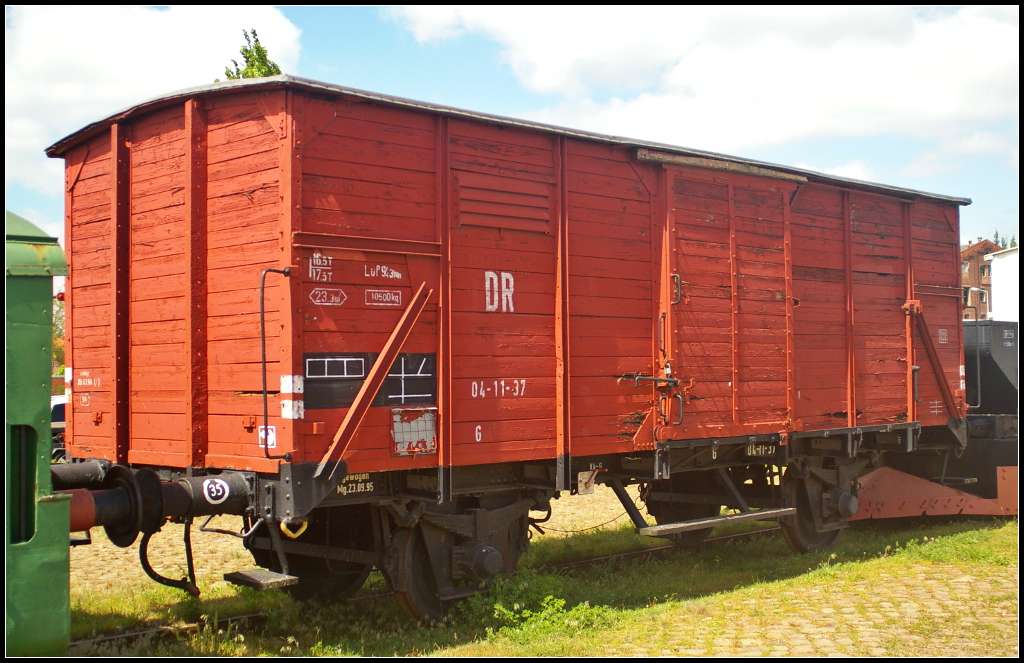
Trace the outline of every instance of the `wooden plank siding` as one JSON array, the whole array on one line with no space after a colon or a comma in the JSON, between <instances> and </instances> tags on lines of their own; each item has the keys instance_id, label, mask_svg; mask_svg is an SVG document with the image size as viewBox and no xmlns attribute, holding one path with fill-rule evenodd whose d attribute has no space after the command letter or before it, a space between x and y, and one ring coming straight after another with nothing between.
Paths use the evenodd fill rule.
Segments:
<instances>
[{"instance_id":1,"label":"wooden plank siding","mask_svg":"<svg viewBox=\"0 0 1024 663\"><path fill-rule=\"evenodd\" d=\"M784 428L789 415L787 404L787 343L786 260L783 248L784 216L789 191L770 181L693 169L668 169L672 199L671 235L674 254L672 270L682 282L681 302L671 307L674 325L675 376L692 385L684 408L688 415L682 429L673 435L705 436L726 434L746 426Z\"/></svg>"},{"instance_id":2,"label":"wooden plank siding","mask_svg":"<svg viewBox=\"0 0 1024 663\"><path fill-rule=\"evenodd\" d=\"M207 464L222 467L271 470L277 463L258 459L264 454L258 445L258 429L250 425L254 419L262 427L262 381L260 356L259 287L262 269L281 267L281 154L291 148L281 136L284 93L262 95L250 93L209 100L206 105L207 244L206 269L207 294L208 432ZM269 275L265 294L268 391L269 425L280 431L279 375L291 372L282 368L291 350L282 343L286 290L279 275ZM280 434L276 454L288 441Z\"/></svg>"},{"instance_id":3,"label":"wooden plank siding","mask_svg":"<svg viewBox=\"0 0 1024 663\"><path fill-rule=\"evenodd\" d=\"M117 449L111 426L113 419L113 369L110 348L112 316L112 247L109 241L113 225L111 214L111 139L109 130L95 136L75 148L66 158L66 209L65 232L68 263L75 270L66 283L66 310L71 312L66 323L66 365L71 376L68 404L66 437L78 454L88 457L116 459Z\"/></svg>"},{"instance_id":4,"label":"wooden plank siding","mask_svg":"<svg viewBox=\"0 0 1024 663\"><path fill-rule=\"evenodd\" d=\"M498 457L520 460L554 457L556 436L556 340L555 336L556 242L554 227L557 215L555 143L548 136L460 121L449 122L449 160L452 171L451 265L452 403L452 465L479 464Z\"/></svg>"},{"instance_id":5,"label":"wooden plank siding","mask_svg":"<svg viewBox=\"0 0 1024 663\"><path fill-rule=\"evenodd\" d=\"M393 442L393 409L407 402L404 391L372 406L343 453L351 473L626 453L655 448L656 441L799 431L913 421L944 426L950 414L905 303L919 300L958 409L963 407L957 208L951 203L781 175L644 161L626 144L355 96L282 87L220 89L145 107L66 150L66 233L72 273L68 283L68 354L73 376L68 440L72 455L175 468L192 466L274 472L280 461L266 459L257 439L263 415L258 286L262 270L291 268L291 275L268 274L265 302L269 424L277 431L275 453L290 452L293 462L320 462L348 409L308 371L307 358L347 358L373 362L420 284L434 290L401 352L433 359L420 377L436 391L414 406L436 408L437 451L400 456ZM662 419L658 413L659 389L621 376L665 376L668 371L685 386ZM920 365L920 404L909 395L912 365ZM122 149L120 180L111 149ZM306 392L285 387L302 375ZM127 345L120 347L118 324L126 325ZM682 423L676 399L684 395Z\"/></svg>"},{"instance_id":6,"label":"wooden plank siding","mask_svg":"<svg viewBox=\"0 0 1024 663\"><path fill-rule=\"evenodd\" d=\"M653 402L653 390L647 385L635 389L630 382L619 384L615 377L631 373L652 374L651 332L654 303L652 259L652 194L630 164L627 152L589 143L568 140L567 150L569 234L569 267L571 448L574 456L633 451L633 437Z\"/></svg>"},{"instance_id":7,"label":"wooden plank siding","mask_svg":"<svg viewBox=\"0 0 1024 663\"><path fill-rule=\"evenodd\" d=\"M130 369L131 373L131 411L129 463L186 466L191 464L189 419L186 405L189 388L189 340L187 284L188 280L186 250L189 231L185 202L187 184L185 163L187 148L184 107L177 105L136 119L132 124L131 163L131 254L129 296L131 303L129 317L131 345ZM150 293L147 288L166 279Z\"/></svg>"},{"instance_id":8,"label":"wooden plank siding","mask_svg":"<svg viewBox=\"0 0 1024 663\"><path fill-rule=\"evenodd\" d=\"M302 312L300 366L303 352L344 356L379 353L402 313L405 304L422 281L439 292L439 274L437 260L423 256L328 248L332 242L344 245L351 237L366 237L427 243L429 251L437 251L435 122L419 114L356 103L322 103L308 116L305 143L301 150L301 230L320 239L303 248L298 262L301 268L301 293L294 307ZM352 471L369 471L382 467L401 469L434 465L437 455L396 457L392 450L390 408L374 407L369 410L344 456ZM346 414L345 408L307 410L305 418L324 423L324 434L302 434L297 441L305 461L319 462ZM436 354L438 349L437 294L429 302L403 349L403 353ZM338 306L314 303L313 290L333 287L345 292L344 304ZM384 290L399 298L382 306L373 300L374 292ZM329 260L329 268L313 274L313 256ZM327 242L318 249L315 242Z\"/></svg>"},{"instance_id":9,"label":"wooden plank siding","mask_svg":"<svg viewBox=\"0 0 1024 663\"><path fill-rule=\"evenodd\" d=\"M920 302L947 382L953 386L954 396L958 404L963 402L965 397L963 358L961 270L949 268L959 262L959 221L957 208L938 205L929 201L922 201L910 206L914 287L916 297ZM919 376L921 401L918 405L918 419L925 425L944 425L950 415L944 406L938 383L923 345L919 329L915 329L914 363L922 367Z\"/></svg>"}]
</instances>

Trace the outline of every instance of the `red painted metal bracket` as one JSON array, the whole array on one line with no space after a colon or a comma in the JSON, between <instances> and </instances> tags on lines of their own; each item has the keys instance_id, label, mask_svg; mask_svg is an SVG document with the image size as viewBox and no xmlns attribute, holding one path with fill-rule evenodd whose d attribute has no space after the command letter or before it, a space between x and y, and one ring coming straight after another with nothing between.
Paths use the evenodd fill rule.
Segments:
<instances>
[{"instance_id":1,"label":"red painted metal bracket","mask_svg":"<svg viewBox=\"0 0 1024 663\"><path fill-rule=\"evenodd\" d=\"M654 407L647 412L643 421L640 426L633 435L633 448L636 450L651 450L656 448L656 427L654 422L657 417Z\"/></svg>"},{"instance_id":2,"label":"red painted metal bracket","mask_svg":"<svg viewBox=\"0 0 1024 663\"><path fill-rule=\"evenodd\" d=\"M335 455L335 450L341 442L341 450L337 455L338 459L343 456L355 434L363 418L387 376L389 370L400 352L433 291L427 289L427 284L423 281L414 295L369 372L333 439L333 443L322 458L313 478L321 478L328 464ZM336 462L327 478L331 478L337 466Z\"/></svg>"},{"instance_id":3,"label":"red painted metal bracket","mask_svg":"<svg viewBox=\"0 0 1024 663\"><path fill-rule=\"evenodd\" d=\"M861 487L858 497L860 505L858 512L849 521L887 518L967 514L978 515L1010 516L1018 514L1018 468L1014 466L997 467L997 499L987 499L886 467L879 468L860 479Z\"/></svg>"}]
</instances>

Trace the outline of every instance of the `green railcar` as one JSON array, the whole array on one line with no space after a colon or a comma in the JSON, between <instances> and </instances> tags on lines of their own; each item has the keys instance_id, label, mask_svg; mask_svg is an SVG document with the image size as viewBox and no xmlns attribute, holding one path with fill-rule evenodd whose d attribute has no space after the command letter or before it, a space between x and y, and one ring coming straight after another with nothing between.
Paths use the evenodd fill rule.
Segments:
<instances>
[{"instance_id":1,"label":"green railcar","mask_svg":"<svg viewBox=\"0 0 1024 663\"><path fill-rule=\"evenodd\" d=\"M69 495L53 494L50 471L51 449L50 408L52 345L52 277L68 274L67 263L58 241L18 215L6 212L6 234L6 468L6 656L59 654L67 650L70 633L69 579Z\"/></svg>"}]
</instances>

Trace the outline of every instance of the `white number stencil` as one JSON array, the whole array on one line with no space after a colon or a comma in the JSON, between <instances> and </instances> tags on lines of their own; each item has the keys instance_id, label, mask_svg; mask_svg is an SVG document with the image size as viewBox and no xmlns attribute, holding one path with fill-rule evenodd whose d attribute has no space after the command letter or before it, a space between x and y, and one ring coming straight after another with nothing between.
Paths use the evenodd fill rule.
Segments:
<instances>
[{"instance_id":1,"label":"white number stencil","mask_svg":"<svg viewBox=\"0 0 1024 663\"><path fill-rule=\"evenodd\" d=\"M516 398L525 396L527 381L526 379L503 379L501 380L475 380L471 383L470 390L472 398L476 398L511 397Z\"/></svg>"}]
</instances>

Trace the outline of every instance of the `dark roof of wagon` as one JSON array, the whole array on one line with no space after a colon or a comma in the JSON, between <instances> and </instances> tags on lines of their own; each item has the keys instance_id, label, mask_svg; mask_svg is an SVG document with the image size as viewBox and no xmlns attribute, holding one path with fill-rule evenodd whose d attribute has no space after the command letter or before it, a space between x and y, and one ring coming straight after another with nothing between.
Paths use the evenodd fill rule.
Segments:
<instances>
[{"instance_id":1,"label":"dark roof of wagon","mask_svg":"<svg viewBox=\"0 0 1024 663\"><path fill-rule=\"evenodd\" d=\"M596 133L456 108L340 86L315 80L285 75L271 77L233 80L194 87L164 95L135 105L92 123L62 139L45 150L49 157L59 157L81 141L104 129L111 124L181 99L212 93L221 93L243 88L269 88L282 87L308 90L312 92L342 94L375 102L508 126L539 130L571 137L626 147L656 150L675 155L715 160L767 169L781 173L803 177L809 181L835 185L905 198L923 198L963 205L971 204L971 199L937 194L836 176L798 168L659 143Z\"/></svg>"}]
</instances>

